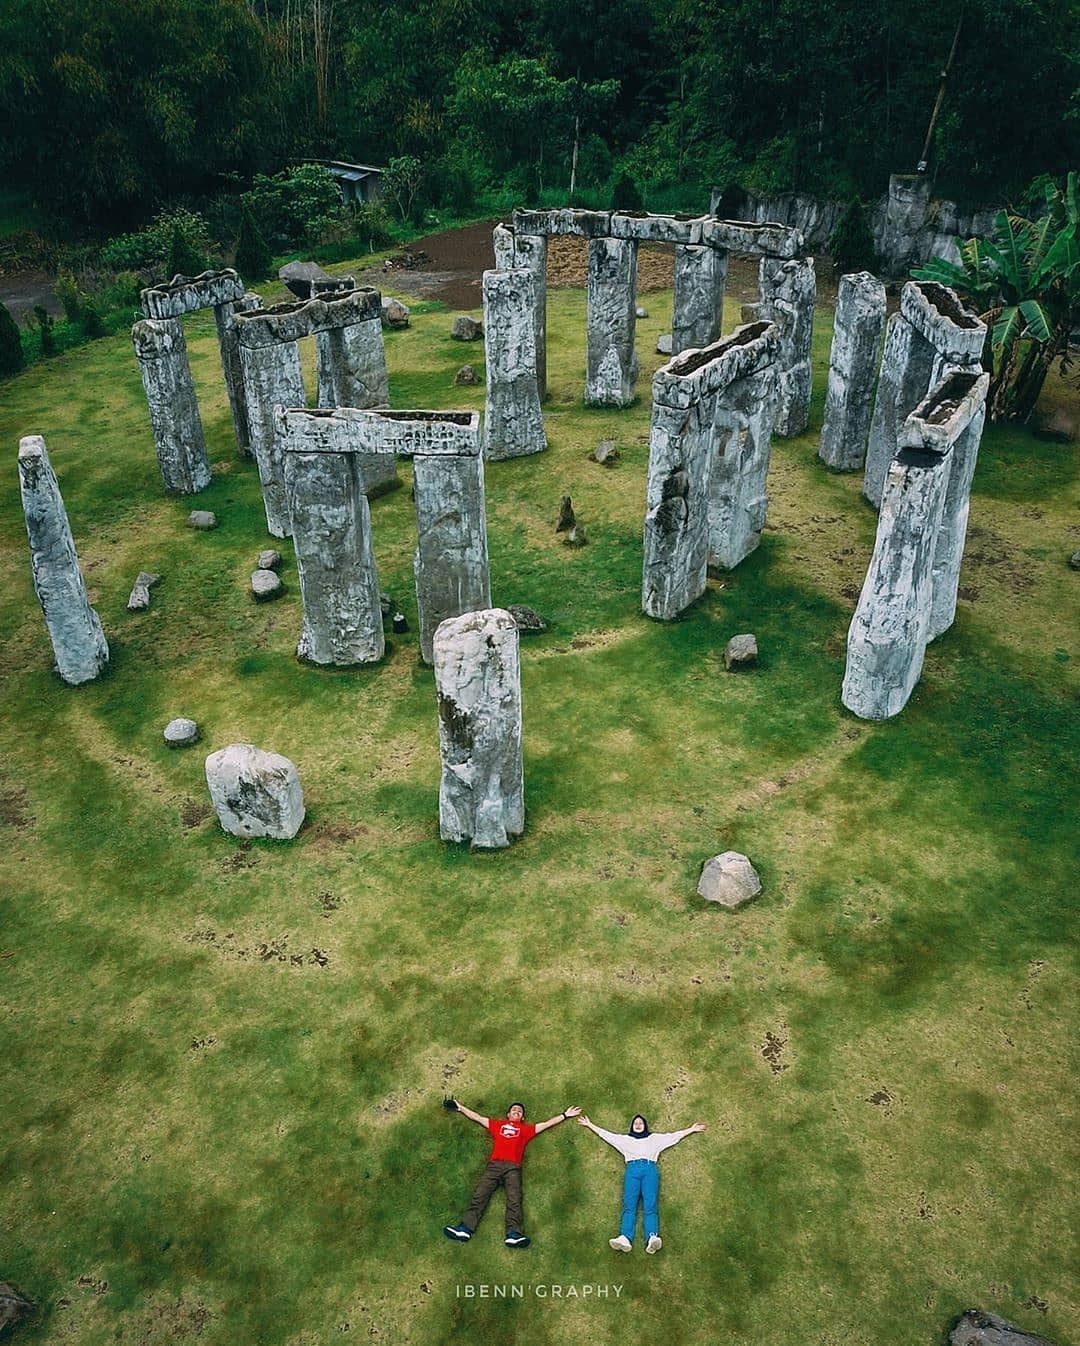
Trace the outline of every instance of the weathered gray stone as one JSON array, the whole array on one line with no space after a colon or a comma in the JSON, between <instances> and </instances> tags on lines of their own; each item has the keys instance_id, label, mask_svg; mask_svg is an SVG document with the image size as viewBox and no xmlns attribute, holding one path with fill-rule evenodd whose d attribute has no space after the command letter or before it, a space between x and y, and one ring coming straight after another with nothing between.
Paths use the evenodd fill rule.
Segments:
<instances>
[{"instance_id":1,"label":"weathered gray stone","mask_svg":"<svg viewBox=\"0 0 1080 1346\"><path fill-rule=\"evenodd\" d=\"M469 342L481 339L483 335L483 326L481 322L468 314L457 314L452 323L451 338L455 340Z\"/></svg>"},{"instance_id":2,"label":"weathered gray stone","mask_svg":"<svg viewBox=\"0 0 1080 1346\"><path fill-rule=\"evenodd\" d=\"M280 578L274 571L266 569L257 569L251 573L250 582L251 593L257 602L267 601L279 597L284 590Z\"/></svg>"},{"instance_id":3,"label":"weathered gray stone","mask_svg":"<svg viewBox=\"0 0 1080 1346\"><path fill-rule=\"evenodd\" d=\"M295 342L245 346L246 327L240 318L240 348L249 425L249 439L258 467L268 531L273 537L290 537L292 529L287 498L282 453L276 441L275 406L304 407L307 400L302 374L298 347ZM246 321L253 321L258 315L253 313Z\"/></svg>"},{"instance_id":4,"label":"weathered gray stone","mask_svg":"<svg viewBox=\"0 0 1080 1346\"><path fill-rule=\"evenodd\" d=\"M776 365L768 362L768 352L763 349L760 368L731 383L717 398L713 422L713 441L709 487L709 564L719 569L732 569L758 547L767 515L768 504L767 487L772 435L778 400Z\"/></svg>"},{"instance_id":5,"label":"weathered gray stone","mask_svg":"<svg viewBox=\"0 0 1080 1346\"><path fill-rule=\"evenodd\" d=\"M320 265L312 261L293 261L279 268L278 277L297 298L305 300L313 297L312 282L316 280L325 281L334 279Z\"/></svg>"},{"instance_id":6,"label":"weathered gray stone","mask_svg":"<svg viewBox=\"0 0 1080 1346\"><path fill-rule=\"evenodd\" d=\"M209 531L217 528L217 520L216 515L213 511L203 510L194 510L189 513L187 521L188 526L198 531Z\"/></svg>"},{"instance_id":7,"label":"weathered gray stone","mask_svg":"<svg viewBox=\"0 0 1080 1346\"><path fill-rule=\"evenodd\" d=\"M389 406L389 385L382 325L379 317L371 317L348 325L318 332L315 337L317 380L317 405L326 408L348 407L366 409ZM400 486L396 459L391 455L370 454L360 456L366 494L371 498Z\"/></svg>"},{"instance_id":8,"label":"weathered gray stone","mask_svg":"<svg viewBox=\"0 0 1080 1346\"><path fill-rule=\"evenodd\" d=\"M803 251L805 242L800 231L787 225L768 222L742 221L704 218L701 227L701 242L716 249L753 256L776 258L789 261L798 258Z\"/></svg>"},{"instance_id":9,"label":"weathered gray stone","mask_svg":"<svg viewBox=\"0 0 1080 1346\"><path fill-rule=\"evenodd\" d=\"M921 674L930 627L934 585L933 566L950 474L948 455L917 448L903 448L890 463L883 494L874 551L849 630L842 703L861 719L888 719L903 710Z\"/></svg>"},{"instance_id":10,"label":"weathered gray stone","mask_svg":"<svg viewBox=\"0 0 1080 1346\"><path fill-rule=\"evenodd\" d=\"M515 210L513 217L513 228L518 235L541 236L549 237L566 235L589 238L608 236L611 232L611 211L594 211L569 207L540 210Z\"/></svg>"},{"instance_id":11,"label":"weathered gray stone","mask_svg":"<svg viewBox=\"0 0 1080 1346\"><path fill-rule=\"evenodd\" d=\"M723 305L729 254L716 248L699 245L676 245L674 268L674 303L671 340L671 353L676 354L691 348L702 348L718 341L722 333Z\"/></svg>"},{"instance_id":12,"label":"weathered gray stone","mask_svg":"<svg viewBox=\"0 0 1080 1346\"><path fill-rule=\"evenodd\" d=\"M381 613L384 620L390 616L395 606L391 595L382 591L380 594L380 603Z\"/></svg>"},{"instance_id":13,"label":"weathered gray stone","mask_svg":"<svg viewBox=\"0 0 1080 1346\"><path fill-rule=\"evenodd\" d=\"M147 399L157 457L166 491L192 495L209 485L211 476L205 440L183 332L178 318L141 320L132 327L132 339Z\"/></svg>"},{"instance_id":14,"label":"weathered gray stone","mask_svg":"<svg viewBox=\"0 0 1080 1346\"><path fill-rule=\"evenodd\" d=\"M538 634L547 630L547 624L541 616L532 608L527 605L519 604L509 604L507 609L522 634Z\"/></svg>"},{"instance_id":15,"label":"weathered gray stone","mask_svg":"<svg viewBox=\"0 0 1080 1346\"><path fill-rule=\"evenodd\" d=\"M277 571L280 567L282 560L281 552L271 549L265 549L259 553L257 564L257 569Z\"/></svg>"},{"instance_id":16,"label":"weathered gray stone","mask_svg":"<svg viewBox=\"0 0 1080 1346\"><path fill-rule=\"evenodd\" d=\"M620 456L619 451L614 440L606 439L599 442L590 456L595 462L608 467L613 467L618 463Z\"/></svg>"},{"instance_id":17,"label":"weathered gray stone","mask_svg":"<svg viewBox=\"0 0 1080 1346\"><path fill-rule=\"evenodd\" d=\"M447 841L471 841L473 848L499 849L524 830L522 734L518 627L510 613L501 609L486 609L445 620L434 633L434 664L439 713L439 733L442 767L439 800L440 837Z\"/></svg>"},{"instance_id":18,"label":"weathered gray stone","mask_svg":"<svg viewBox=\"0 0 1080 1346\"><path fill-rule=\"evenodd\" d=\"M764 488L762 472L768 469L768 413L778 341L774 325L763 322L738 328L731 336L703 350L684 351L654 376L649 462L647 475L642 598L643 612L661 620L672 620L704 592L711 553L724 565L736 564L741 550L751 545L753 526L762 527ZM749 417L758 434L743 434L738 452L724 453L728 438L717 439L715 423L741 434L739 417Z\"/></svg>"},{"instance_id":19,"label":"weathered gray stone","mask_svg":"<svg viewBox=\"0 0 1080 1346\"><path fill-rule=\"evenodd\" d=\"M381 318L383 326L392 329L403 329L408 327L410 322L410 312L407 306L399 300L391 297L383 297L381 303Z\"/></svg>"},{"instance_id":20,"label":"weathered gray stone","mask_svg":"<svg viewBox=\"0 0 1080 1346\"><path fill-rule=\"evenodd\" d=\"M575 548L579 548L588 544L588 537L583 527L578 523L574 523L567 532L563 540L564 545Z\"/></svg>"},{"instance_id":21,"label":"weathered gray stone","mask_svg":"<svg viewBox=\"0 0 1080 1346\"><path fill-rule=\"evenodd\" d=\"M417 454L412 461L418 540L414 563L422 661L432 664L435 631L445 619L491 607L486 529L483 462L479 449L479 427L477 423L477 452L471 456Z\"/></svg>"},{"instance_id":22,"label":"weathered gray stone","mask_svg":"<svg viewBox=\"0 0 1080 1346\"><path fill-rule=\"evenodd\" d=\"M763 257L759 264L760 301L757 307L758 316L772 320L777 326L780 338L779 373L774 433L787 437L800 434L808 425L812 378L811 353L814 310L816 299L816 281L813 258L790 260Z\"/></svg>"},{"instance_id":23,"label":"weathered gray stone","mask_svg":"<svg viewBox=\"0 0 1080 1346\"><path fill-rule=\"evenodd\" d=\"M1072 570L1080 570L1080 550L1073 552L1069 559L1069 565Z\"/></svg>"},{"instance_id":24,"label":"weathered gray stone","mask_svg":"<svg viewBox=\"0 0 1080 1346\"><path fill-rule=\"evenodd\" d=\"M71 686L97 679L109 664L109 650L98 615L89 600L62 497L43 439L39 435L21 438L18 455L20 491L29 545L34 589L43 611L60 678Z\"/></svg>"},{"instance_id":25,"label":"weathered gray stone","mask_svg":"<svg viewBox=\"0 0 1080 1346\"><path fill-rule=\"evenodd\" d=\"M503 225L497 225L493 233L495 267L497 271L526 270L532 274L534 283L533 313L537 390L542 401L546 394L546 353L547 239L545 235L521 234Z\"/></svg>"},{"instance_id":26,"label":"weathered gray stone","mask_svg":"<svg viewBox=\"0 0 1080 1346\"><path fill-rule=\"evenodd\" d=\"M669 356L676 352L673 351L674 341L673 334L663 334L658 338L655 349L657 353Z\"/></svg>"},{"instance_id":27,"label":"weathered gray stone","mask_svg":"<svg viewBox=\"0 0 1080 1346\"><path fill-rule=\"evenodd\" d=\"M36 1314L36 1306L9 1283L0 1282L0 1334L6 1329L14 1327Z\"/></svg>"},{"instance_id":28,"label":"weathered gray stone","mask_svg":"<svg viewBox=\"0 0 1080 1346\"><path fill-rule=\"evenodd\" d=\"M635 310L635 314L638 319L643 319L648 317L648 312L644 307L639 305Z\"/></svg>"},{"instance_id":29,"label":"weathered gray stone","mask_svg":"<svg viewBox=\"0 0 1080 1346\"><path fill-rule=\"evenodd\" d=\"M704 865L697 889L699 895L730 910L738 910L762 891L761 880L747 856L737 852L727 851L709 859Z\"/></svg>"},{"instance_id":30,"label":"weathered gray stone","mask_svg":"<svg viewBox=\"0 0 1080 1346\"><path fill-rule=\"evenodd\" d=\"M633 401L639 361L635 352L637 241L599 237L590 240L588 248L587 301L587 348L585 400L588 405L626 407Z\"/></svg>"},{"instance_id":31,"label":"weathered gray stone","mask_svg":"<svg viewBox=\"0 0 1080 1346\"><path fill-rule=\"evenodd\" d=\"M492 460L522 456L544 450L547 446L537 384L534 317L535 283L531 272L523 269L510 271L486 271L483 275L484 330L486 364L485 455Z\"/></svg>"},{"instance_id":32,"label":"weathered gray stone","mask_svg":"<svg viewBox=\"0 0 1080 1346\"><path fill-rule=\"evenodd\" d=\"M454 382L456 386L472 386L478 384L480 380L473 365L468 364L461 367L455 376Z\"/></svg>"},{"instance_id":33,"label":"weathered gray stone","mask_svg":"<svg viewBox=\"0 0 1080 1346\"><path fill-rule=\"evenodd\" d=\"M556 526L556 532L567 531L576 525L576 518L571 498L568 494L561 498L559 515Z\"/></svg>"},{"instance_id":34,"label":"weathered gray stone","mask_svg":"<svg viewBox=\"0 0 1080 1346\"><path fill-rule=\"evenodd\" d=\"M231 304L242 299L245 293L244 283L234 269L223 269L215 271L206 271L195 277L175 276L169 283L147 288L141 291L141 305L144 316L149 319L174 319L199 310Z\"/></svg>"},{"instance_id":35,"label":"weathered gray stone","mask_svg":"<svg viewBox=\"0 0 1080 1346\"><path fill-rule=\"evenodd\" d=\"M303 612L302 629L297 655L320 665L344 665L378 662L385 650L378 578L372 546L370 515L361 464L355 455L321 452L289 452L284 455L293 524L293 536Z\"/></svg>"},{"instance_id":36,"label":"weathered gray stone","mask_svg":"<svg viewBox=\"0 0 1080 1346\"><path fill-rule=\"evenodd\" d=\"M305 816L302 788L296 767L290 760L278 754L262 750L250 744L239 743L230 745L208 756L205 763L205 773L212 802L223 830L239 837L268 837L276 839L291 839L297 834Z\"/></svg>"},{"instance_id":37,"label":"weathered gray stone","mask_svg":"<svg viewBox=\"0 0 1080 1346\"><path fill-rule=\"evenodd\" d=\"M612 237L643 242L673 243L677 246L700 244L703 226L708 217L700 216L652 214L645 212L617 211L611 214L610 231Z\"/></svg>"},{"instance_id":38,"label":"weathered gray stone","mask_svg":"<svg viewBox=\"0 0 1080 1346\"><path fill-rule=\"evenodd\" d=\"M217 305L214 310L222 363L238 449L244 457L251 457L250 432L242 365L235 320L236 314L251 312L261 308L261 298L256 294L245 294L242 298L230 304Z\"/></svg>"},{"instance_id":39,"label":"weathered gray stone","mask_svg":"<svg viewBox=\"0 0 1080 1346\"><path fill-rule=\"evenodd\" d=\"M150 588L160 580L159 575L144 571L139 571L129 596L127 607L129 611L137 611L147 609L150 603Z\"/></svg>"},{"instance_id":40,"label":"weathered gray stone","mask_svg":"<svg viewBox=\"0 0 1080 1346\"><path fill-rule=\"evenodd\" d=\"M853 471L862 467L865 457L886 313L886 296L884 284L870 273L863 271L842 276L839 283L819 457L834 470Z\"/></svg>"},{"instance_id":41,"label":"weathered gray stone","mask_svg":"<svg viewBox=\"0 0 1080 1346\"><path fill-rule=\"evenodd\" d=\"M948 1340L949 1346L1053 1346L1047 1338L1026 1332L998 1315L970 1308L964 1312L951 1329Z\"/></svg>"},{"instance_id":42,"label":"weathered gray stone","mask_svg":"<svg viewBox=\"0 0 1080 1346\"><path fill-rule=\"evenodd\" d=\"M867 449L863 494L875 506L879 503L887 467L896 453L899 433L904 421L950 368L978 368L986 335L985 324L964 308L954 291L934 283L910 281L902 289L900 310L889 319Z\"/></svg>"},{"instance_id":43,"label":"weathered gray stone","mask_svg":"<svg viewBox=\"0 0 1080 1346\"><path fill-rule=\"evenodd\" d=\"M163 734L164 742L171 748L178 748L191 745L199 739L199 732L197 724L194 720L184 717L178 717L170 721L165 727Z\"/></svg>"},{"instance_id":44,"label":"weathered gray stone","mask_svg":"<svg viewBox=\"0 0 1080 1346\"><path fill-rule=\"evenodd\" d=\"M731 671L753 666L757 663L758 649L756 638L753 634L746 633L734 636L728 641L723 652L723 662L726 670Z\"/></svg>"}]
</instances>

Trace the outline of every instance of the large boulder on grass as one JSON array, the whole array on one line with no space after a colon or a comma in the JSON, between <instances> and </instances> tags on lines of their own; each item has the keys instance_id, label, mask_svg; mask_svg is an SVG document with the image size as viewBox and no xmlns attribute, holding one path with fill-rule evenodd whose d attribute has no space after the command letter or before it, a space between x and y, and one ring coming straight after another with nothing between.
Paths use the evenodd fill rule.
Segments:
<instances>
[{"instance_id":1,"label":"large boulder on grass","mask_svg":"<svg viewBox=\"0 0 1080 1346\"><path fill-rule=\"evenodd\" d=\"M483 327L480 321L467 314L457 314L453 321L451 335L452 339L467 342L479 340L483 335Z\"/></svg>"},{"instance_id":2,"label":"large boulder on grass","mask_svg":"<svg viewBox=\"0 0 1080 1346\"><path fill-rule=\"evenodd\" d=\"M758 895L762 890L761 880L747 856L737 852L728 851L710 858L704 865L697 889L698 894L708 901L714 902L731 910L736 910Z\"/></svg>"},{"instance_id":3,"label":"large boulder on grass","mask_svg":"<svg viewBox=\"0 0 1080 1346\"><path fill-rule=\"evenodd\" d=\"M401 301L385 295L382 299L382 323L385 328L396 329L408 328L410 320L410 311Z\"/></svg>"},{"instance_id":4,"label":"large boulder on grass","mask_svg":"<svg viewBox=\"0 0 1080 1346\"><path fill-rule=\"evenodd\" d=\"M264 751L250 744L237 743L208 755L204 765L211 800L223 829L233 835L244 838L259 837L290 839L296 835L305 817L303 794L297 768L290 760L276 753Z\"/></svg>"}]
</instances>

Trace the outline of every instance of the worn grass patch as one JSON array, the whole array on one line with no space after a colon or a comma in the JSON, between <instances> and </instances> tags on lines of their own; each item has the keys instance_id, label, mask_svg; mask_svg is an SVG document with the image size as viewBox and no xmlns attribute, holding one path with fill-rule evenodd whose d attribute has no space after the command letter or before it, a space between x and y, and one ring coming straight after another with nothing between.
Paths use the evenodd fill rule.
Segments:
<instances>
[{"instance_id":1,"label":"worn grass patch","mask_svg":"<svg viewBox=\"0 0 1080 1346\"><path fill-rule=\"evenodd\" d=\"M218 512L216 533L187 530L188 502L162 496L138 373L126 338L96 341L3 385L0 482L0 996L6 1090L0 1141L0 1270L43 1306L21 1339L42 1343L325 1343L347 1336L415 1343L461 1340L558 1346L619 1339L780 1346L874 1340L925 1346L963 1306L977 1302L1063 1343L1080 1335L1068 1246L1071 1076L1064 1044L1077 989L1069 920L1075 873L1076 676L1076 455L1013 429L988 431L978 466L957 626L929 649L924 678L904 715L885 725L860 724L838 706L845 634L876 526L855 478L830 475L815 461L830 330L823 314L815 337L816 393L809 434L774 445L769 526L760 550L670 626L647 621L638 610L649 381L670 295L649 295L638 405L625 412L584 410L584 295L550 294L548 453L486 471L494 599L533 604L551 624L522 645L528 831L508 852L481 856L437 841L437 730L432 685L408 633L377 668L330 672L295 662L300 597L288 542L280 602L254 606L247 578L266 537L254 465L236 456L209 316L186 322L215 476L197 503ZM600 1124L620 1128L638 1108L665 1130L701 1118L710 1128L663 1159L663 1255L611 1255L621 1175L617 1157L572 1125L537 1140L525 1174L531 1250L504 1250L497 1206L468 1247L447 1244L440 1226L460 1212L485 1153L480 1132L438 1106L446 1091L494 1113L519 1096L537 1118L579 1100ZM12 448L25 433L45 434L114 659L107 678L74 692L58 684L30 584ZM226 838L206 806L203 752L243 738L293 757L304 781L309 821L291 846ZM411 329L386 334L394 405L482 408L482 388L455 388L455 370L484 353L451 341L449 313L415 305ZM406 485L371 507L380 579L411 618L414 522ZM765 880L761 899L733 917L693 896L702 861L726 847L750 853ZM740 630L757 633L762 662L745 676L722 672L722 645ZM573 551L553 532L561 494L571 494L591 545ZM178 713L200 721L202 747L169 752L160 731ZM127 614L125 598L140 567L163 574L147 613ZM605 1298L539 1298L537 1287L620 1285ZM522 1283L522 1299L466 1298L460 1286ZM587 457L599 438L615 438L622 461L608 471Z\"/></svg>"}]
</instances>

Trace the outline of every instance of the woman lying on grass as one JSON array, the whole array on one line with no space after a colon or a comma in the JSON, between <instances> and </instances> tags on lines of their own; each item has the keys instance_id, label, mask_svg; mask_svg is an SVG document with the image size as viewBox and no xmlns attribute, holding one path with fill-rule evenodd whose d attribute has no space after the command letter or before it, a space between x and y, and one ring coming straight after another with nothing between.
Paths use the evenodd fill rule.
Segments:
<instances>
[{"instance_id":1,"label":"woman lying on grass","mask_svg":"<svg viewBox=\"0 0 1080 1346\"><path fill-rule=\"evenodd\" d=\"M620 1152L626 1162L621 1226L619 1235L609 1240L610 1248L623 1252L630 1252L636 1227L638 1202L642 1201L646 1251L653 1255L662 1248L658 1217L659 1171L657 1161L660 1154L691 1134L705 1131L704 1125L696 1123L683 1130L670 1133L650 1133L646 1119L640 1113L632 1119L628 1134L613 1133L597 1126L584 1114L577 1121Z\"/></svg>"}]
</instances>

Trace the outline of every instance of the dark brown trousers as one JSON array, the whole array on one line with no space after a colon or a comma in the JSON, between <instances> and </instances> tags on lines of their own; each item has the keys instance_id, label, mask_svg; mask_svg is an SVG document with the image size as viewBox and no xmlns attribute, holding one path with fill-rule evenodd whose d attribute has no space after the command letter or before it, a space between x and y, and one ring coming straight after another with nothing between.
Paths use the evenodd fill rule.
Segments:
<instances>
[{"instance_id":1,"label":"dark brown trousers","mask_svg":"<svg viewBox=\"0 0 1080 1346\"><path fill-rule=\"evenodd\" d=\"M521 1166L505 1161L489 1161L476 1186L469 1205L460 1222L470 1231L474 1232L493 1194L500 1185L505 1188L505 1231L523 1232L523 1191Z\"/></svg>"}]
</instances>

